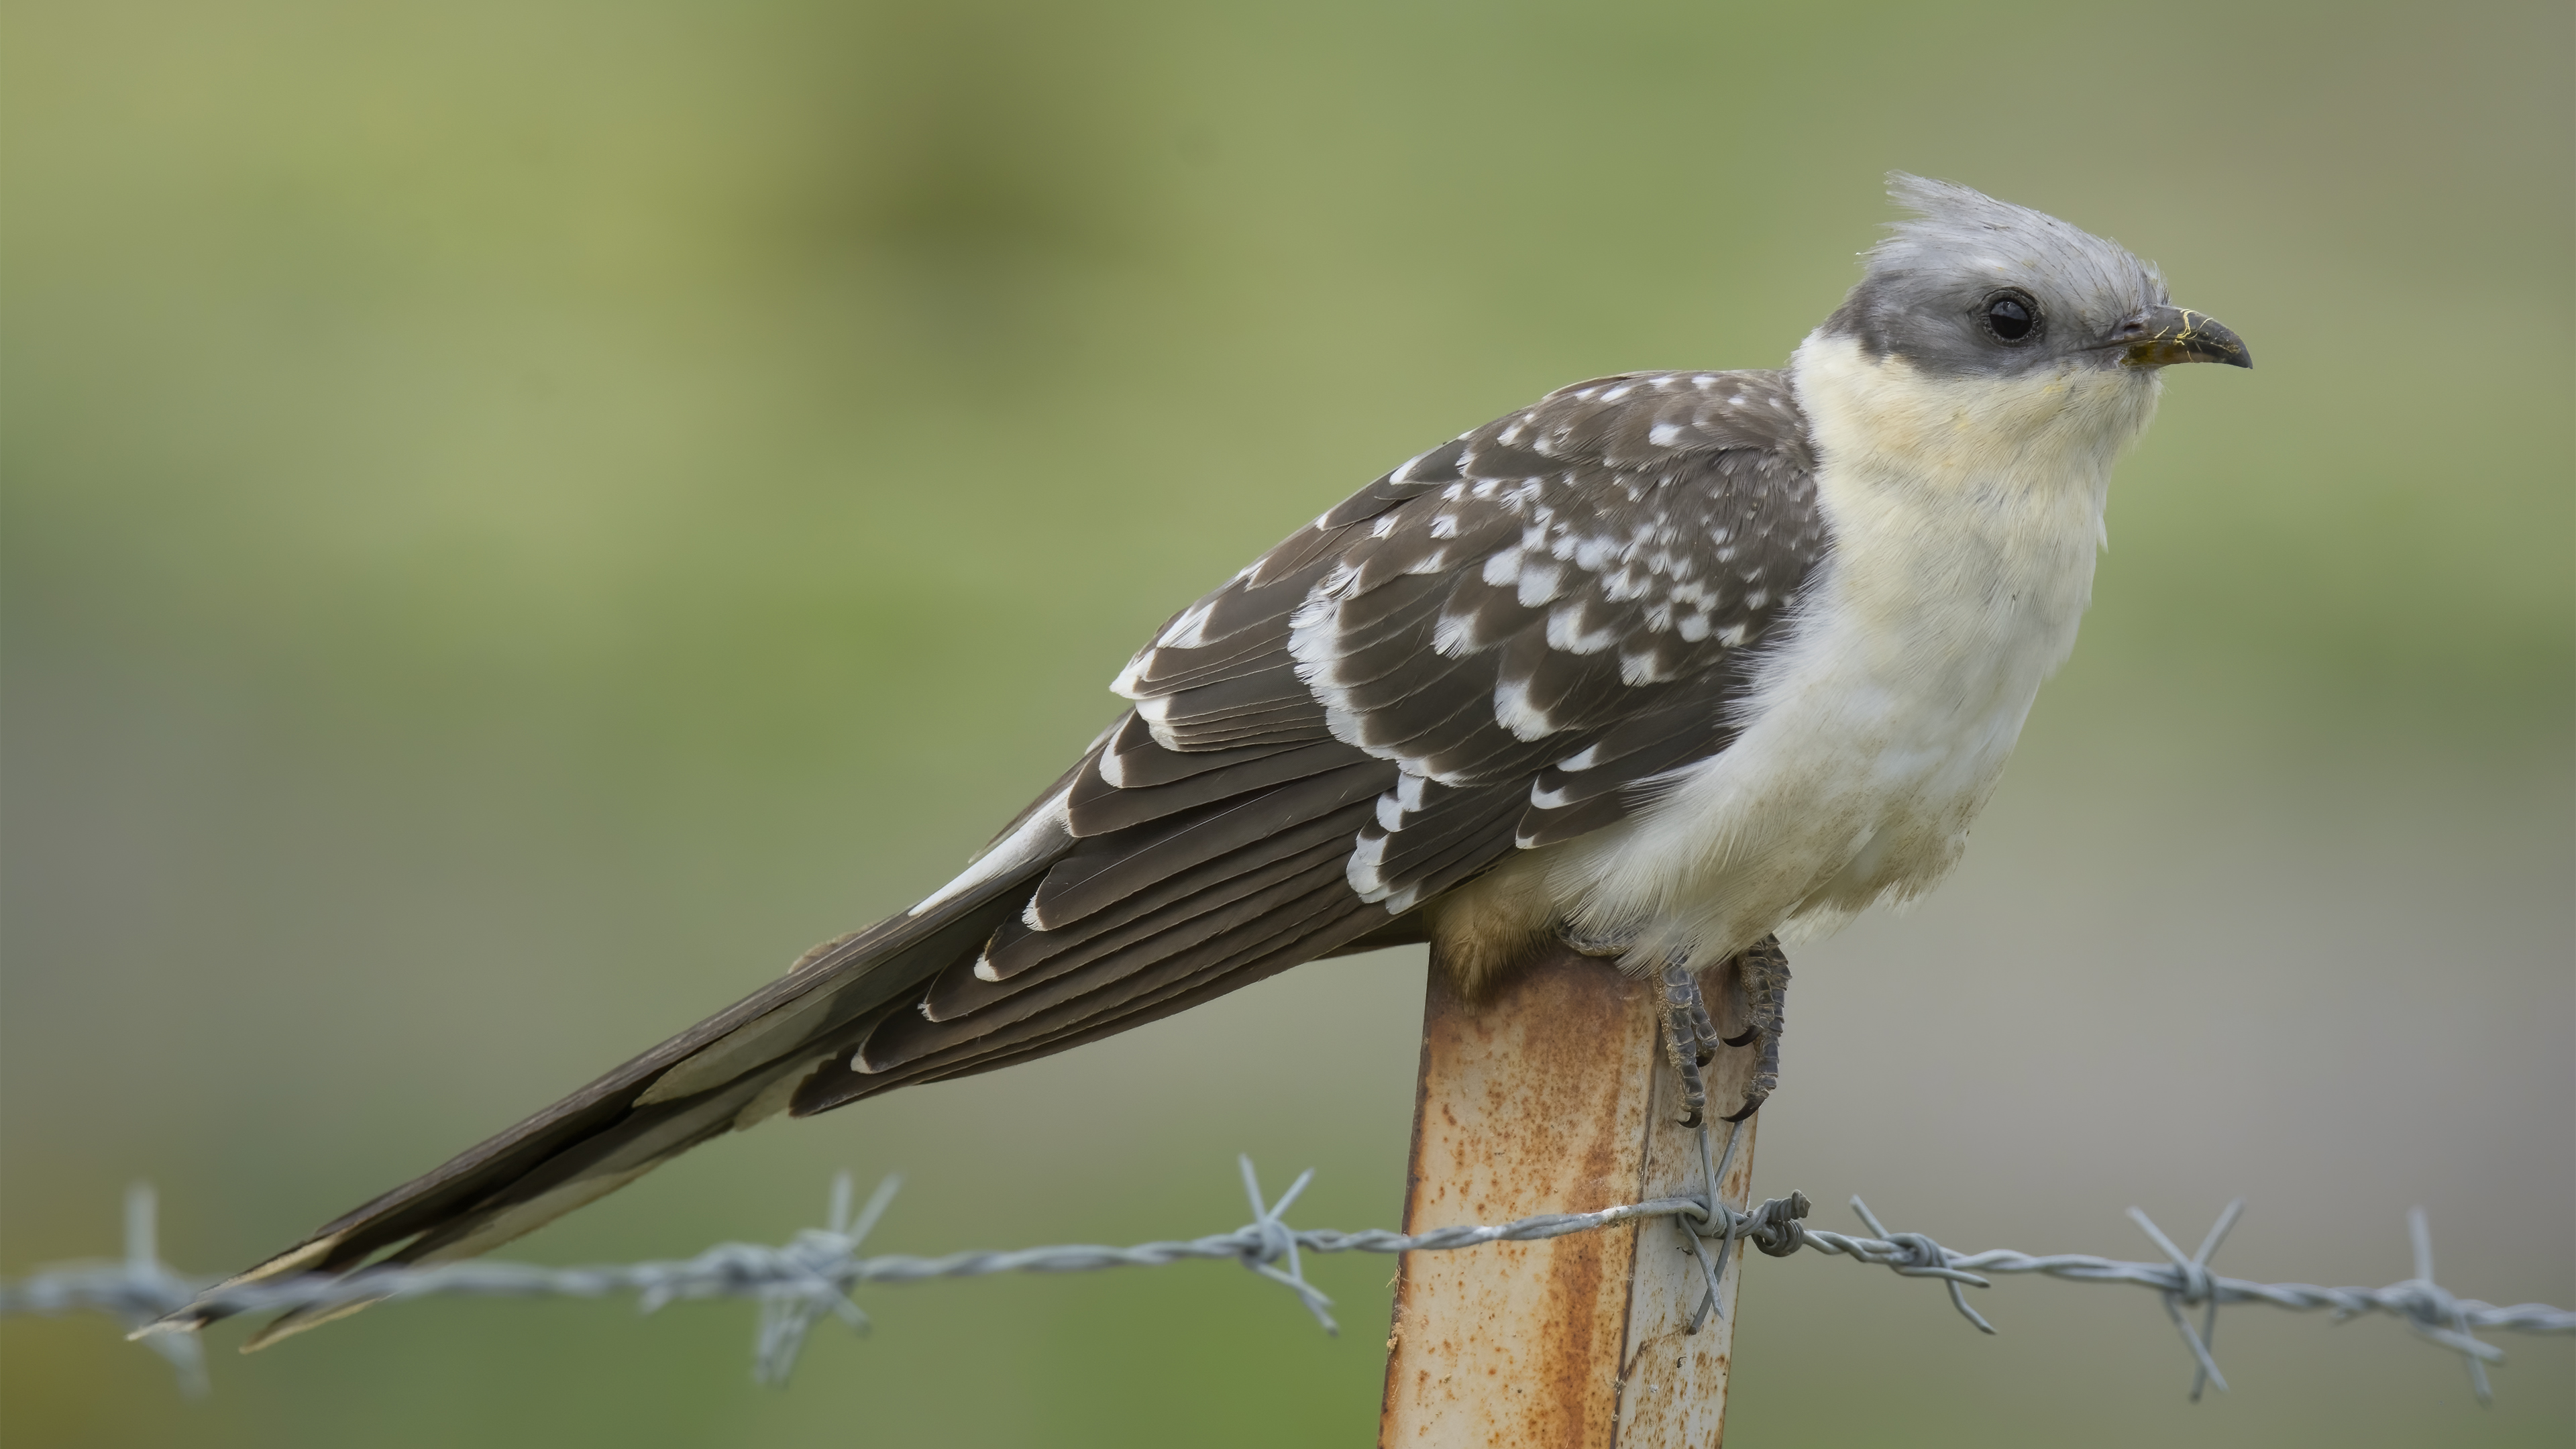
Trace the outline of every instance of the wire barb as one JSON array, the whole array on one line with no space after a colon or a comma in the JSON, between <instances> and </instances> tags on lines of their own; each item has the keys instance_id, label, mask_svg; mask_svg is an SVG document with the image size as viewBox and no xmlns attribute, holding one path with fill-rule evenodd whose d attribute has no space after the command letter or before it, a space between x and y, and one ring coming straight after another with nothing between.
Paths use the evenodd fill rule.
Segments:
<instances>
[{"instance_id":1,"label":"wire barb","mask_svg":"<svg viewBox=\"0 0 2576 1449\"><path fill-rule=\"evenodd\" d=\"M160 1259L157 1240L157 1194L150 1183L138 1181L129 1185L125 1198L123 1279L134 1287L137 1318L124 1314L131 1329L157 1318L195 1298L201 1285L183 1276ZM185 1396L198 1399L211 1391L201 1344L190 1337L164 1335L150 1339L150 1346L171 1364Z\"/></svg>"},{"instance_id":2,"label":"wire barb","mask_svg":"<svg viewBox=\"0 0 2576 1449\"><path fill-rule=\"evenodd\" d=\"M1721 1282L1734 1241L1740 1234L1743 1218L1723 1202L1719 1185L1729 1169L1743 1130L1743 1120L1730 1121L1726 1147L1712 1159L1712 1125L1703 1112L1693 1124L1703 1187L1698 1211L1676 1214L1675 1222L1683 1231L1684 1243L1704 1277L1704 1294L1684 1329L1687 1334L1696 1335L1713 1314L1723 1316ZM1712 1259L1702 1240L1714 1237L1720 1244Z\"/></svg>"},{"instance_id":3,"label":"wire barb","mask_svg":"<svg viewBox=\"0 0 2576 1449\"><path fill-rule=\"evenodd\" d=\"M824 1230L802 1230L780 1254L785 1274L757 1290L761 1311L755 1354L755 1380L780 1387L788 1381L812 1326L826 1315L837 1317L856 1334L865 1335L873 1323L848 1293L853 1280L844 1276L843 1266L856 1262L856 1250L891 1203L901 1181L893 1174L882 1180L854 1222L850 1216L854 1179L845 1171L834 1176ZM639 1294L639 1310L651 1313L668 1302L680 1286L668 1280Z\"/></svg>"},{"instance_id":4,"label":"wire barb","mask_svg":"<svg viewBox=\"0 0 2576 1449\"><path fill-rule=\"evenodd\" d=\"M1247 1248L1237 1259L1244 1267L1292 1289L1328 1335L1338 1336L1338 1326L1328 1311L1332 1300L1304 1279L1297 1235L1282 1221L1281 1215L1314 1179L1314 1168L1300 1174L1278 1200L1265 1206L1255 1169L1248 1155L1238 1155L1238 1163L1255 1221L1240 1231L1258 1244ZM1275 1265L1284 1257L1288 1266L1284 1272Z\"/></svg>"},{"instance_id":5,"label":"wire barb","mask_svg":"<svg viewBox=\"0 0 2576 1449\"><path fill-rule=\"evenodd\" d=\"M1885 1264L1901 1276L1935 1277L1944 1280L1952 1306L1985 1335L1998 1335L1998 1331L1967 1302L1960 1286L1991 1287L1990 1281L1975 1274L1961 1271L1951 1265L1952 1254L1924 1233L1892 1233L1885 1228L1857 1194L1849 1201L1855 1212L1891 1252L1867 1259Z\"/></svg>"},{"instance_id":6,"label":"wire barb","mask_svg":"<svg viewBox=\"0 0 2576 1449\"><path fill-rule=\"evenodd\" d=\"M2492 1392L2484 1364L2503 1359L2501 1351L2472 1337L2466 1308L2435 1282L2428 1219L2422 1206L2409 1208L2408 1225L2416 1276L2397 1288L2411 1290L2416 1311L2406 1315L2409 1326L2420 1335L2461 1352L2476 1397L2482 1406L2492 1407Z\"/></svg>"},{"instance_id":7,"label":"wire barb","mask_svg":"<svg viewBox=\"0 0 2576 1449\"><path fill-rule=\"evenodd\" d=\"M2238 1197L2229 1203L2206 1236L2198 1252L2188 1259L2140 1207L2132 1206L2125 1211L2175 1266L2176 1285L2161 1296L2166 1311L2195 1359L2196 1367L2189 1401L2199 1403L2207 1386L2214 1386L2223 1393L2230 1389L2216 1366L2211 1348L2219 1299L2206 1263L2242 1214L2246 1200ZM2205 1305L2203 1324L2196 1332L2182 1311L2188 1305Z\"/></svg>"}]
</instances>

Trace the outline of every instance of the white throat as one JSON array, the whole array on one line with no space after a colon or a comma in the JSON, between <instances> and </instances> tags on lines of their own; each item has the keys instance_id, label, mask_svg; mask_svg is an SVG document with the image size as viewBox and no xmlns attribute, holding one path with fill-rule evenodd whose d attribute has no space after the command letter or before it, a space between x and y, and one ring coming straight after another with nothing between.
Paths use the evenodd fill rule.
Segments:
<instances>
[{"instance_id":1,"label":"white throat","mask_svg":"<svg viewBox=\"0 0 2576 1449\"><path fill-rule=\"evenodd\" d=\"M1790 367L1819 461L1819 500L1835 542L1819 608L1857 610L1870 624L1861 636L1925 669L1938 660L1944 672L1999 670L2030 692L2067 657L2090 590L2112 464L2151 420L2161 388L2159 372L2081 365L2010 381L1932 376L1897 358L1871 359L1853 340L1817 334L1802 344Z\"/></svg>"},{"instance_id":2,"label":"white throat","mask_svg":"<svg viewBox=\"0 0 2576 1449\"><path fill-rule=\"evenodd\" d=\"M1824 477L1835 479L1846 503L1857 493L1909 495L1951 517L1976 516L2010 528L2062 506L2083 507L2098 526L2111 465L2152 419L2161 389L2160 370L2074 364L2014 380L1930 375L1899 358L1871 359L1855 340L1819 333L1804 341L1791 362L1792 382L1808 419Z\"/></svg>"}]
</instances>

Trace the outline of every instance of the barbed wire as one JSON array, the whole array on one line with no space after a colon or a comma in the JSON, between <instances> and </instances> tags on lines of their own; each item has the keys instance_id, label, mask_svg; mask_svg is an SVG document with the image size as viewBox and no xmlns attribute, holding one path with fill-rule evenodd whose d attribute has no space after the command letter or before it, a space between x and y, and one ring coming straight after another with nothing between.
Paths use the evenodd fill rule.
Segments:
<instances>
[{"instance_id":1,"label":"barbed wire","mask_svg":"<svg viewBox=\"0 0 2576 1449\"><path fill-rule=\"evenodd\" d=\"M1720 1306L1716 1287L1736 1242L1776 1258L1811 1251L1943 1282L1955 1308L1983 1333L1997 1332L1961 1291L1992 1286L1990 1275L2035 1274L2073 1282L2130 1284L2156 1291L2195 1364L2191 1398L2227 1385L2211 1350L2218 1307L2247 1302L2349 1318L2385 1314L2463 1358L2480 1402L2492 1401L2486 1366L2505 1356L2475 1333L2576 1334L2576 1312L2536 1303L2501 1306L2455 1296L2435 1281L2428 1224L2420 1207L2407 1214L2415 1274L2381 1289L2262 1283L2214 1275L2207 1264L2243 1212L2243 1199L2228 1204L2196 1252L2187 1256L2142 1210L2127 1211L2167 1260L2137 1263L2083 1254L2032 1255L2007 1248L1962 1254L1919 1232L1891 1232L1857 1195L1850 1204L1871 1235L1848 1235L1805 1225L1812 1204L1801 1192L1739 1209L1713 1199L1734 1141L1712 1162L1703 1136L1703 1190L1581 1213L1540 1214L1497 1225L1460 1225L1419 1233L1290 1228L1283 1216L1314 1178L1311 1168L1267 1202L1249 1157L1238 1158L1253 1221L1225 1234L1120 1247L1077 1244L930 1256L859 1254L900 1186L890 1175L854 1213L851 1177L835 1178L825 1228L802 1230L784 1245L722 1243L688 1259L563 1268L484 1260L228 1285L175 1270L158 1257L155 1192L143 1183L127 1191L122 1260L58 1265L0 1287L0 1316L107 1312L173 1364L185 1393L204 1394L208 1382L199 1336L173 1317L183 1309L219 1313L328 1309L433 1296L598 1298L632 1293L645 1313L682 1299L751 1298L761 1305L754 1377L772 1385L786 1382L812 1327L828 1315L863 1333L870 1320L850 1295L859 1285L1025 1273L1058 1273L1229 1259L1291 1290L1328 1333L1338 1333L1327 1296L1304 1278L1302 1253L1457 1251L1499 1242L1538 1241L1652 1219L1673 1219L1706 1276L1708 1291L1688 1325L1695 1333Z\"/></svg>"}]
</instances>

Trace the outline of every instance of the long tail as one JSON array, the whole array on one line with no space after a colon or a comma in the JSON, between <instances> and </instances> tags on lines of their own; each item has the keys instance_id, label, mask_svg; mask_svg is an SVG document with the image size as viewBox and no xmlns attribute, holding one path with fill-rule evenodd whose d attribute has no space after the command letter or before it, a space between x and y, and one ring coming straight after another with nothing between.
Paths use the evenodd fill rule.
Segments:
<instances>
[{"instance_id":1,"label":"long tail","mask_svg":"<svg viewBox=\"0 0 2576 1449\"><path fill-rule=\"evenodd\" d=\"M1004 919L1018 911L1031 881L1061 850L1031 850L935 908L893 918L810 950L784 976L422 1176L375 1198L220 1286L389 1264L419 1264L475 1257L611 1192L706 1140L756 1124L786 1108L797 1085L834 1051L847 1051L890 1013L912 1007L926 981L961 956L973 954ZM289 1312L254 1335L245 1351L358 1310L363 1301L322 1310ZM158 1325L193 1330L226 1314L190 1307Z\"/></svg>"},{"instance_id":2,"label":"long tail","mask_svg":"<svg viewBox=\"0 0 2576 1449\"><path fill-rule=\"evenodd\" d=\"M416 1180L379 1197L223 1284L477 1256L599 1198L702 1142L780 1113L811 1114L912 1083L987 1071L1132 1028L1321 956L1422 939L1419 916L1393 918L1354 895L1343 878L1351 841L1395 771L1340 744L1270 743L1185 756L1130 752L1113 800L1097 768L1131 714L956 881L911 911L810 951L785 976ZM353 1311L364 1302L284 1315L251 1338L249 1349ZM182 1309L155 1327L193 1329L226 1315L215 1304Z\"/></svg>"}]
</instances>

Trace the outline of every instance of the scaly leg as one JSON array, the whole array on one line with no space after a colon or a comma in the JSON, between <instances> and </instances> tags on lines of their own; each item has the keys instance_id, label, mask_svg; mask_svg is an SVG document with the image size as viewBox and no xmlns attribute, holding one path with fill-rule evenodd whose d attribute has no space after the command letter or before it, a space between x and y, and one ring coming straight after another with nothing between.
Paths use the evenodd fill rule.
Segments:
<instances>
[{"instance_id":1,"label":"scaly leg","mask_svg":"<svg viewBox=\"0 0 2576 1449\"><path fill-rule=\"evenodd\" d=\"M1659 974L1660 1002L1664 1016L1666 1051L1684 1087L1684 1127L1699 1127L1705 1119L1706 1091L1703 1069L1713 1060L1718 1046L1758 1045L1757 1063L1742 1107L1720 1120L1739 1123L1753 1115L1777 1088L1779 1079L1779 1041L1784 1025L1785 990L1791 973L1776 936L1767 936L1732 959L1745 993L1747 1027L1734 1037L1719 1037L1697 975L1681 955L1669 960ZM1614 932L1592 935L1561 922L1556 929L1560 940L1579 953L1599 957L1619 956L1633 947L1633 934Z\"/></svg>"},{"instance_id":2,"label":"scaly leg","mask_svg":"<svg viewBox=\"0 0 2576 1449\"><path fill-rule=\"evenodd\" d=\"M1720 1043L1697 977L1684 958L1675 958L1662 969L1660 981L1667 1053L1682 1083L1684 1112L1681 1126L1699 1128L1705 1120L1706 1094L1702 1070L1713 1059Z\"/></svg>"},{"instance_id":3,"label":"scaly leg","mask_svg":"<svg viewBox=\"0 0 2576 1449\"><path fill-rule=\"evenodd\" d=\"M1727 1046L1759 1045L1757 1063L1743 1106L1723 1120L1739 1123L1754 1114L1779 1084L1779 1043L1784 1027L1785 993L1790 974L1786 958L1775 936L1767 936L1735 958L1745 993L1747 1030L1723 1041Z\"/></svg>"}]
</instances>

